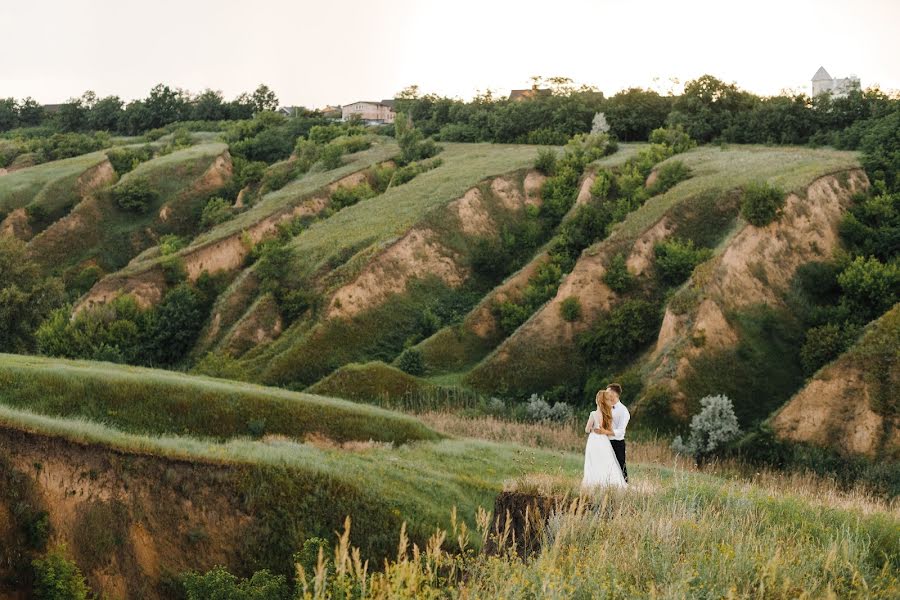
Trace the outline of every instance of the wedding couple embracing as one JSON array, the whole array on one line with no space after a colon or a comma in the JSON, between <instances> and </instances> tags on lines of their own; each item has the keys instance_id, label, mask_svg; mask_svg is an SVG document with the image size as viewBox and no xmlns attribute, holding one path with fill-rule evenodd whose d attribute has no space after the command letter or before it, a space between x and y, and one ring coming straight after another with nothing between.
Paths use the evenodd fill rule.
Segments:
<instances>
[{"instance_id":1,"label":"wedding couple embracing","mask_svg":"<svg viewBox=\"0 0 900 600\"><path fill-rule=\"evenodd\" d=\"M590 488L598 486L617 487L627 487L628 478L626 465L625 442L625 431L630 418L629 410L619 401L621 390L620 384L612 383L605 389L598 392L595 399L597 409L591 412L584 432L589 434L585 451L584 472L582 488Z\"/></svg>"}]
</instances>

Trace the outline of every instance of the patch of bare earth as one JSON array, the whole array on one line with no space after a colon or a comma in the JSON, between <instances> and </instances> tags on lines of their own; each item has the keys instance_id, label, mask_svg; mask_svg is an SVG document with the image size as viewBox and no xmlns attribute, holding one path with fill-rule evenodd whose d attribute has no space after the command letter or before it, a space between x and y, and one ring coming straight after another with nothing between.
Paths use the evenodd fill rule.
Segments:
<instances>
[{"instance_id":1,"label":"patch of bare earth","mask_svg":"<svg viewBox=\"0 0 900 600\"><path fill-rule=\"evenodd\" d=\"M829 260L839 244L838 227L854 193L865 189L869 183L863 171L856 169L848 172L845 186L838 177L832 175L821 177L808 186L805 195L790 194L787 198L781 217L763 228L747 224L731 238L722 252L696 270L689 285L697 289L701 299L692 310L680 315L667 308L652 360L659 361L653 379L677 389L678 381L689 371L691 360L704 351L735 347L739 336L726 317L727 312L761 304L783 307L784 297L798 267L813 261ZM643 261L636 261L632 266L638 267ZM685 343L692 340L700 343Z\"/></svg>"},{"instance_id":2,"label":"patch of bare earth","mask_svg":"<svg viewBox=\"0 0 900 600\"><path fill-rule=\"evenodd\" d=\"M25 208L18 208L11 212L0 224L0 235L6 235L15 237L23 241L27 241L31 239L33 234Z\"/></svg>"},{"instance_id":3,"label":"patch of bare earth","mask_svg":"<svg viewBox=\"0 0 900 600\"><path fill-rule=\"evenodd\" d=\"M48 513L52 529L51 544L63 543L79 565L92 589L103 597L114 599L138 598L161 599L167 597L159 579L165 574L196 570L205 571L218 564L229 565L231 570L240 569L245 531L253 519L242 511L238 491L227 483L236 481L228 467L208 464L195 464L149 456L127 454L4 427L0 431L0 447L15 469L31 478ZM109 515L101 519L107 531L85 528L85 519L92 514ZM84 536L96 535L98 540L106 539L109 534L116 538L116 543L104 546ZM116 505L117 510L97 513Z\"/></svg>"},{"instance_id":4,"label":"patch of bare earth","mask_svg":"<svg viewBox=\"0 0 900 600\"><path fill-rule=\"evenodd\" d=\"M785 405L772 421L772 425L779 437L798 442L805 442L849 453L874 457L881 451L897 453L900 449L900 418L889 419L870 409L872 391L863 373L857 369L843 364L840 360L822 371Z\"/></svg>"}]
</instances>

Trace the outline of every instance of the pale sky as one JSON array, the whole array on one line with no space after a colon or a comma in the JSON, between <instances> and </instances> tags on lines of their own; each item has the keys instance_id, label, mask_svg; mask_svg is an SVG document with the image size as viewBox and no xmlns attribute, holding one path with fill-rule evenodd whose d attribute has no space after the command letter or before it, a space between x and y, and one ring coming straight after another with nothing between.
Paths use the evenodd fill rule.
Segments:
<instances>
[{"instance_id":1,"label":"pale sky","mask_svg":"<svg viewBox=\"0 0 900 600\"><path fill-rule=\"evenodd\" d=\"M228 100L264 81L275 91L283 105L321 106L387 98L412 83L424 91L468 99L487 88L504 95L509 89L528 87L530 75L563 75L611 94L628 86L652 87L664 93L672 77L684 82L706 72L760 94L774 94L785 88L809 92L809 80L821 64L836 78L856 73L865 88L876 83L884 90L900 90L900 0L591 0L365 0L319 1L241 0L0 0L0 98L33 96L42 103L57 103L90 89L102 96L116 94L126 100L144 97L155 83L164 82L196 93L206 88L222 90Z\"/></svg>"}]
</instances>

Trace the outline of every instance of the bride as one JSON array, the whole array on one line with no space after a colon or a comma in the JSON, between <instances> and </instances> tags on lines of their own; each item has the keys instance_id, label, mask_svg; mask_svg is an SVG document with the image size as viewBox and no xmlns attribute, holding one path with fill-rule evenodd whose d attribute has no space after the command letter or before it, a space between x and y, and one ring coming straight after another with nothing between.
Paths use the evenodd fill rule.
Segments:
<instances>
[{"instance_id":1,"label":"bride","mask_svg":"<svg viewBox=\"0 0 900 600\"><path fill-rule=\"evenodd\" d=\"M628 487L608 436L613 435L612 426L612 412L611 407L614 402L611 391L603 390L598 392L595 399L597 410L591 412L585 430L589 434L585 451L584 474L581 488L589 488L597 486Z\"/></svg>"}]
</instances>

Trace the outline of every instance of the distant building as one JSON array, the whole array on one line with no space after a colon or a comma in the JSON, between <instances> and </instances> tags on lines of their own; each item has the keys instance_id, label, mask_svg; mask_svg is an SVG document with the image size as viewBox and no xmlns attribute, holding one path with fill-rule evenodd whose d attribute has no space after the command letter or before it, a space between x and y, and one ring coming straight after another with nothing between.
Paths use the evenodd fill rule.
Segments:
<instances>
[{"instance_id":1,"label":"distant building","mask_svg":"<svg viewBox=\"0 0 900 600\"><path fill-rule=\"evenodd\" d=\"M858 77L851 75L849 77L836 79L831 77L824 67L820 67L811 80L813 97L826 93L830 94L834 97L845 97L851 90L860 88L860 81Z\"/></svg>"},{"instance_id":2,"label":"distant building","mask_svg":"<svg viewBox=\"0 0 900 600\"><path fill-rule=\"evenodd\" d=\"M341 111L341 118L345 121L353 119L359 119L368 124L389 124L394 122L395 114L393 108L393 100L384 100L380 102L372 101L359 101L342 106Z\"/></svg>"},{"instance_id":3,"label":"distant building","mask_svg":"<svg viewBox=\"0 0 900 600\"><path fill-rule=\"evenodd\" d=\"M545 89L539 88L535 85L529 89L511 90L508 100L513 101L522 101L538 97L551 95L552 91L549 89Z\"/></svg>"},{"instance_id":4,"label":"distant building","mask_svg":"<svg viewBox=\"0 0 900 600\"><path fill-rule=\"evenodd\" d=\"M339 105L328 105L318 110L327 118L338 119L342 119L342 107Z\"/></svg>"},{"instance_id":5,"label":"distant building","mask_svg":"<svg viewBox=\"0 0 900 600\"><path fill-rule=\"evenodd\" d=\"M64 104L48 104L42 106L45 114L50 115L58 113L61 108Z\"/></svg>"},{"instance_id":6,"label":"distant building","mask_svg":"<svg viewBox=\"0 0 900 600\"><path fill-rule=\"evenodd\" d=\"M286 106L278 109L278 112L286 116L291 117L295 117L300 115L306 112L307 108L300 106Z\"/></svg>"}]
</instances>

